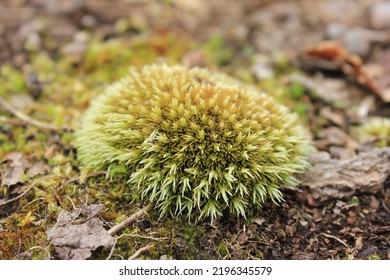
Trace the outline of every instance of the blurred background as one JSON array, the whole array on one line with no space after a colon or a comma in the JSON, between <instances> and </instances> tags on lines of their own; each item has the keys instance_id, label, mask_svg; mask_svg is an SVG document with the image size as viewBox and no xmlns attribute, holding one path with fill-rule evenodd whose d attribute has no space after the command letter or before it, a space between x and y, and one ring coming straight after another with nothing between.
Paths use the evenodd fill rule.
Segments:
<instances>
[{"instance_id":1,"label":"blurred background","mask_svg":"<svg viewBox=\"0 0 390 280\"><path fill-rule=\"evenodd\" d=\"M171 32L180 36L204 42L217 36L223 38L225 44L240 46L246 45L261 53L270 53L278 51L294 51L325 38L346 37L341 39L352 52L366 57L371 50L369 44L373 41L383 40L382 34L368 35L359 28L374 30L390 30L389 5L386 1L364 0L300 0L296 1L250 0L239 1L229 0L199 0L195 1L179 0L62 0L0 0L0 62L11 61L17 65L23 64L29 51L37 51L41 49L54 50L72 41L78 32L85 31L105 39L120 36L132 37ZM347 28L352 28L353 32L343 36Z\"/></svg>"}]
</instances>

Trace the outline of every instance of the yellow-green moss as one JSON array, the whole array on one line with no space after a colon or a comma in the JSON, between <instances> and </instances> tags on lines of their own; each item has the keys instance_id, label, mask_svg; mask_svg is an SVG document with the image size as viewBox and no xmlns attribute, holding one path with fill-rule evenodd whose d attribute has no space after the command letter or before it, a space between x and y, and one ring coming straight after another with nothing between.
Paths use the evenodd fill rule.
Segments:
<instances>
[{"instance_id":1,"label":"yellow-green moss","mask_svg":"<svg viewBox=\"0 0 390 280\"><path fill-rule=\"evenodd\" d=\"M250 208L259 208L268 197L276 203L282 199L280 186L297 184L292 173L303 171L308 165L304 156L311 150L304 131L297 121L295 115L290 114L286 108L276 103L271 97L256 91L252 88L224 75L212 73L204 69L151 65L138 70L132 69L127 77L108 88L106 93L98 97L86 113L76 134L75 144L78 149L78 157L84 166L96 170L107 168L110 177L125 176L130 188L136 190L144 200L155 202L162 216L168 213L174 215L187 214L189 218L194 210L196 220L206 217L214 219L222 215L225 210L244 217Z\"/></svg>"},{"instance_id":2,"label":"yellow-green moss","mask_svg":"<svg viewBox=\"0 0 390 280\"><path fill-rule=\"evenodd\" d=\"M352 131L355 136L362 142L372 142L378 147L385 147L390 145L390 119L382 117L372 117L364 121L360 126L354 127Z\"/></svg>"}]
</instances>

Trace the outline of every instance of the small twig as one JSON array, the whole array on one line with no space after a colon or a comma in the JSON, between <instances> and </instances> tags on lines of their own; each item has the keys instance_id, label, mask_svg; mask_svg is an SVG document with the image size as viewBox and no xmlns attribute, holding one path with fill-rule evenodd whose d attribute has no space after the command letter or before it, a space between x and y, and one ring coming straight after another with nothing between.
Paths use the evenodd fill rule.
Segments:
<instances>
[{"instance_id":1,"label":"small twig","mask_svg":"<svg viewBox=\"0 0 390 280\"><path fill-rule=\"evenodd\" d=\"M0 123L6 123L17 126L23 126L25 123L21 121L15 120L2 116L0 116Z\"/></svg>"},{"instance_id":2,"label":"small twig","mask_svg":"<svg viewBox=\"0 0 390 280\"><path fill-rule=\"evenodd\" d=\"M49 260L51 259L51 255L49 250L47 248L40 246L35 246L30 248L26 251L21 253L16 254L20 256L24 254L26 255L27 254L33 250L38 249L46 252L47 255L46 259Z\"/></svg>"},{"instance_id":3,"label":"small twig","mask_svg":"<svg viewBox=\"0 0 390 280\"><path fill-rule=\"evenodd\" d=\"M133 255L128 258L128 260L135 260L139 255L145 251L147 251L153 247L153 245L150 245L150 244L146 246L141 248L134 253Z\"/></svg>"},{"instance_id":4,"label":"small twig","mask_svg":"<svg viewBox=\"0 0 390 280\"><path fill-rule=\"evenodd\" d=\"M73 129L72 127L68 126L57 126L45 123L31 118L15 108L10 104L2 98L0 96L0 104L3 108L11 113L26 123L30 124L43 129L54 130L54 131L59 130L63 130L72 131Z\"/></svg>"},{"instance_id":5,"label":"small twig","mask_svg":"<svg viewBox=\"0 0 390 280\"><path fill-rule=\"evenodd\" d=\"M13 198L0 203L0 206L3 206L9 203L17 200L27 194L27 192L29 192L32 188L33 186L32 185L28 187L24 192L17 196Z\"/></svg>"},{"instance_id":6,"label":"small twig","mask_svg":"<svg viewBox=\"0 0 390 280\"><path fill-rule=\"evenodd\" d=\"M156 238L147 236L143 236L138 234L123 234L118 237L114 239L114 244L111 248L110 252L107 258L105 259L108 260L112 258L116 245L117 242L120 238L125 237L136 237L140 238L149 239L153 240L158 241L162 239L169 239L167 238Z\"/></svg>"},{"instance_id":7,"label":"small twig","mask_svg":"<svg viewBox=\"0 0 390 280\"><path fill-rule=\"evenodd\" d=\"M106 259L106 260L110 260L113 255L116 245L116 243L117 239L115 237L114 242L113 246L112 246L109 254L107 258Z\"/></svg>"},{"instance_id":8,"label":"small twig","mask_svg":"<svg viewBox=\"0 0 390 280\"><path fill-rule=\"evenodd\" d=\"M114 226L109 230L108 231L109 234L113 236L114 235L119 231L127 226L136 220L142 217L142 216L153 208L153 204L148 204L148 205L138 211L120 223Z\"/></svg>"},{"instance_id":9,"label":"small twig","mask_svg":"<svg viewBox=\"0 0 390 280\"><path fill-rule=\"evenodd\" d=\"M350 249L350 247L343 241L339 238L335 236L329 234L323 233L320 234L324 236L325 236L325 237L333 239L337 241L343 245L347 248Z\"/></svg>"},{"instance_id":10,"label":"small twig","mask_svg":"<svg viewBox=\"0 0 390 280\"><path fill-rule=\"evenodd\" d=\"M14 201L24 196L25 195L33 188L37 190L36 184L37 184L42 180L46 178L56 177L52 175L48 175L39 178L32 182L31 184L24 192L17 196L13 198L3 202L0 202L0 206L2 206ZM24 205L22 209L28 205L38 200L42 199L44 198L40 198L36 199L27 203L28 204Z\"/></svg>"},{"instance_id":11,"label":"small twig","mask_svg":"<svg viewBox=\"0 0 390 280\"><path fill-rule=\"evenodd\" d=\"M137 234L124 234L120 235L117 239L121 239L120 238L125 236L128 237L134 237L146 239L150 239L152 240L159 241L163 239L169 239L167 238L158 238L146 236L141 235Z\"/></svg>"}]
</instances>

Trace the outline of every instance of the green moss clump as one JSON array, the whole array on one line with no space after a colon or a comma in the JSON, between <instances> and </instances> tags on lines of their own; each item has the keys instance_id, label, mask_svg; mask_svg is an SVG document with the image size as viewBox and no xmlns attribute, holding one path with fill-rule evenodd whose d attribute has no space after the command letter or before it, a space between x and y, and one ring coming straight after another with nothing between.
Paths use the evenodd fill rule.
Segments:
<instances>
[{"instance_id":1,"label":"green moss clump","mask_svg":"<svg viewBox=\"0 0 390 280\"><path fill-rule=\"evenodd\" d=\"M381 117L373 117L369 118L359 126L354 128L352 132L353 132L358 139L362 142L372 142L378 147L385 147L390 145L390 119L385 118Z\"/></svg>"},{"instance_id":2,"label":"green moss clump","mask_svg":"<svg viewBox=\"0 0 390 280\"><path fill-rule=\"evenodd\" d=\"M200 68L188 69L180 66L152 65L138 70L133 68L127 77L114 84L102 95L95 99L83 118L80 126L75 135L75 145L78 150L78 157L83 165L92 170L108 169L108 174L113 177L122 176L128 180L129 187L137 192L143 200L154 202L162 217L168 213L174 216L183 214L196 219L220 217L227 210L236 215L245 217L249 210L261 207L268 197L277 204L282 200L281 187L287 185L293 186L297 184L293 174L304 170L308 165L305 156L311 148L304 131L298 123L295 115L289 113L285 107L276 103L273 98L222 74L215 74Z\"/></svg>"}]
</instances>

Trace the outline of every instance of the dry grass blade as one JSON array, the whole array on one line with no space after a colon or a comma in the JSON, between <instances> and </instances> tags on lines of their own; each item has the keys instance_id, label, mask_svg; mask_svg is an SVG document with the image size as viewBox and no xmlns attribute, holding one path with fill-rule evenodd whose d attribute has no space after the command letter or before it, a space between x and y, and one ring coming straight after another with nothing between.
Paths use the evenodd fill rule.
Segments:
<instances>
[{"instance_id":1,"label":"dry grass blade","mask_svg":"<svg viewBox=\"0 0 390 280\"><path fill-rule=\"evenodd\" d=\"M343 245L347 248L349 249L350 247L343 241L339 238L335 236L329 234L323 233L320 234L324 236L325 236L325 237L333 239L337 241Z\"/></svg>"}]
</instances>

